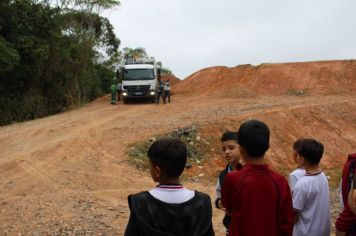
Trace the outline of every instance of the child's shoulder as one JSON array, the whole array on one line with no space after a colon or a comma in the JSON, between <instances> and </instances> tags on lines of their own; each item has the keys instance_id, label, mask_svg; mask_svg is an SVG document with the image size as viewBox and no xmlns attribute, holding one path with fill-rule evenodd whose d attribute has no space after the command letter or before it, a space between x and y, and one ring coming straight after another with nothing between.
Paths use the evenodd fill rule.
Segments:
<instances>
[{"instance_id":1,"label":"child's shoulder","mask_svg":"<svg viewBox=\"0 0 356 236\"><path fill-rule=\"evenodd\" d=\"M270 170L270 176L271 176L279 183L283 184L287 183L288 185L288 182L285 176L282 175L272 170Z\"/></svg>"},{"instance_id":2,"label":"child's shoulder","mask_svg":"<svg viewBox=\"0 0 356 236\"><path fill-rule=\"evenodd\" d=\"M192 191L194 191L196 196L198 197L205 198L210 198L210 196L206 193L195 190Z\"/></svg>"},{"instance_id":3,"label":"child's shoulder","mask_svg":"<svg viewBox=\"0 0 356 236\"><path fill-rule=\"evenodd\" d=\"M240 179L244 176L248 174L248 171L244 171L244 169L240 169L242 170L237 170L231 171L225 174L227 175L223 176L226 178L227 176L230 180L230 181L234 182L239 179Z\"/></svg>"},{"instance_id":4,"label":"child's shoulder","mask_svg":"<svg viewBox=\"0 0 356 236\"><path fill-rule=\"evenodd\" d=\"M143 204L146 202L150 201L151 196L148 191L145 191L137 193L128 195L128 199L129 208L132 209L132 207L136 205Z\"/></svg>"},{"instance_id":5,"label":"child's shoulder","mask_svg":"<svg viewBox=\"0 0 356 236\"><path fill-rule=\"evenodd\" d=\"M229 171L229 166L228 164L225 168L220 171L219 175L226 175Z\"/></svg>"},{"instance_id":6,"label":"child's shoulder","mask_svg":"<svg viewBox=\"0 0 356 236\"><path fill-rule=\"evenodd\" d=\"M328 184L328 181L326 176L324 172L321 172L317 174L307 174L301 178L300 179L297 183L296 186L301 187L305 186L318 184L320 183L324 183Z\"/></svg>"},{"instance_id":7,"label":"child's shoulder","mask_svg":"<svg viewBox=\"0 0 356 236\"><path fill-rule=\"evenodd\" d=\"M298 168L294 169L291 173L291 174L303 172L305 173L305 169L301 168Z\"/></svg>"},{"instance_id":8,"label":"child's shoulder","mask_svg":"<svg viewBox=\"0 0 356 236\"><path fill-rule=\"evenodd\" d=\"M229 167L229 164L228 164L224 167L225 168L221 170L221 172L228 171Z\"/></svg>"},{"instance_id":9,"label":"child's shoulder","mask_svg":"<svg viewBox=\"0 0 356 236\"><path fill-rule=\"evenodd\" d=\"M149 191L145 191L129 195L128 198L129 204L136 204L134 205L144 204L151 201L157 202L161 202L162 201L157 201L150 193ZM194 192L194 196L191 200L195 201L198 200L205 200L210 202L210 197L208 194L198 191L194 190L190 190Z\"/></svg>"},{"instance_id":10,"label":"child's shoulder","mask_svg":"<svg viewBox=\"0 0 356 236\"><path fill-rule=\"evenodd\" d=\"M209 199L210 202L210 196L207 194L203 192L197 191L195 191L195 196L196 198L205 199Z\"/></svg>"},{"instance_id":11,"label":"child's shoulder","mask_svg":"<svg viewBox=\"0 0 356 236\"><path fill-rule=\"evenodd\" d=\"M141 191L143 192L134 193L136 194L131 194L128 196L128 200L131 201L143 201L151 196L148 191Z\"/></svg>"},{"instance_id":12,"label":"child's shoulder","mask_svg":"<svg viewBox=\"0 0 356 236\"><path fill-rule=\"evenodd\" d=\"M290 176L295 176L299 177L300 175L300 177L304 175L305 175L306 172L305 169L301 168L296 168L296 169L292 171L289 175Z\"/></svg>"}]
</instances>

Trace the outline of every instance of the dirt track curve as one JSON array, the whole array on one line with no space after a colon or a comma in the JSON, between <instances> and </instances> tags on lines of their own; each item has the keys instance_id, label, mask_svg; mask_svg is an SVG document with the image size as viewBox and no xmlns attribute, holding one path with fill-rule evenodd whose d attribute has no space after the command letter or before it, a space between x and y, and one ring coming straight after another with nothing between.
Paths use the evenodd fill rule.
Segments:
<instances>
[{"instance_id":1,"label":"dirt track curve","mask_svg":"<svg viewBox=\"0 0 356 236\"><path fill-rule=\"evenodd\" d=\"M122 235L128 219L129 211L126 198L128 194L148 189L155 186L148 173L139 171L128 162L127 150L130 145L158 134L163 134L173 130L195 124L199 125L201 136L212 141L212 145L218 145L219 136L225 129L237 129L240 122L252 118L265 120L271 129L271 149L266 156L269 162L275 169L288 171L293 168L290 152L292 142L298 137L312 136L322 141L326 147L323 165L331 177L340 169L346 154L356 149L356 96L350 93L324 96L268 96L252 98L239 98L199 96L178 94L172 97L172 103L164 105L147 104L109 105L107 96L76 110L38 120L0 127L0 235ZM200 169L193 168L196 172L213 175L222 168L223 162L217 150L213 149L211 153L207 153L206 161ZM189 181L183 184L191 188L209 193L214 198L214 183L203 181ZM222 213L214 209L214 225L217 235L223 235L223 229L221 225ZM219 164L212 165L214 159Z\"/></svg>"}]
</instances>

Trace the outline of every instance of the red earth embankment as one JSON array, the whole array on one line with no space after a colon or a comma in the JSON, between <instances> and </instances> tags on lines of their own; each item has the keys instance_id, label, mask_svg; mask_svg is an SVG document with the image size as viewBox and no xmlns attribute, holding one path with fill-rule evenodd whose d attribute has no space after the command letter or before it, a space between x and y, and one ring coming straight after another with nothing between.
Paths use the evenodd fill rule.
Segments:
<instances>
[{"instance_id":1,"label":"red earth embankment","mask_svg":"<svg viewBox=\"0 0 356 236\"><path fill-rule=\"evenodd\" d=\"M175 85L181 81L181 80L174 75L172 74L163 74L162 76L162 80L163 82L167 80L168 78L172 86Z\"/></svg>"},{"instance_id":2,"label":"red earth embankment","mask_svg":"<svg viewBox=\"0 0 356 236\"><path fill-rule=\"evenodd\" d=\"M343 61L330 61L308 62L289 63L267 64L262 64L258 66L246 65L241 65L230 68L221 66L217 67L206 68L196 72L184 80L175 87L176 93L193 94L208 94L232 97L246 97L260 95L277 95L301 93L322 95L348 92L356 90L355 75L356 77L356 60L347 60Z\"/></svg>"}]
</instances>

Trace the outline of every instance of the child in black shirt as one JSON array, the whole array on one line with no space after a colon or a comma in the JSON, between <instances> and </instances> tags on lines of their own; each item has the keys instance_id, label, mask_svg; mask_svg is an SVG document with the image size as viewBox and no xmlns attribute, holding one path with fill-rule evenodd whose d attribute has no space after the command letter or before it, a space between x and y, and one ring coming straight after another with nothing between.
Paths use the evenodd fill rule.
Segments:
<instances>
[{"instance_id":1,"label":"child in black shirt","mask_svg":"<svg viewBox=\"0 0 356 236\"><path fill-rule=\"evenodd\" d=\"M189 190L183 187L180 183L179 178L185 167L187 159L187 152L186 145L182 142L176 139L161 139L152 144L148 151L148 155L150 163L150 171L153 181L160 183L157 187L150 190L131 195L128 198L129 206L131 211L129 221L124 236L210 236L214 235L212 223L212 211L210 197L204 193Z\"/></svg>"}]
</instances>

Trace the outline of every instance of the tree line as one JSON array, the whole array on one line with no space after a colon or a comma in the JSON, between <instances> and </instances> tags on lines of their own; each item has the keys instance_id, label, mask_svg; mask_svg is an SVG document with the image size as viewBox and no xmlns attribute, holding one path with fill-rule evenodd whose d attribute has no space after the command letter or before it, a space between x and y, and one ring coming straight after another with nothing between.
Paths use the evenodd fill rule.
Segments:
<instances>
[{"instance_id":1,"label":"tree line","mask_svg":"<svg viewBox=\"0 0 356 236\"><path fill-rule=\"evenodd\" d=\"M115 75L115 70L113 66L119 57L119 40L113 32L113 27L107 18L100 16L100 11L120 5L118 1L112 0L12 0L1 0L0 5L0 125L5 125L14 122L42 117L64 111L70 108L90 101L106 93Z\"/></svg>"}]
</instances>

